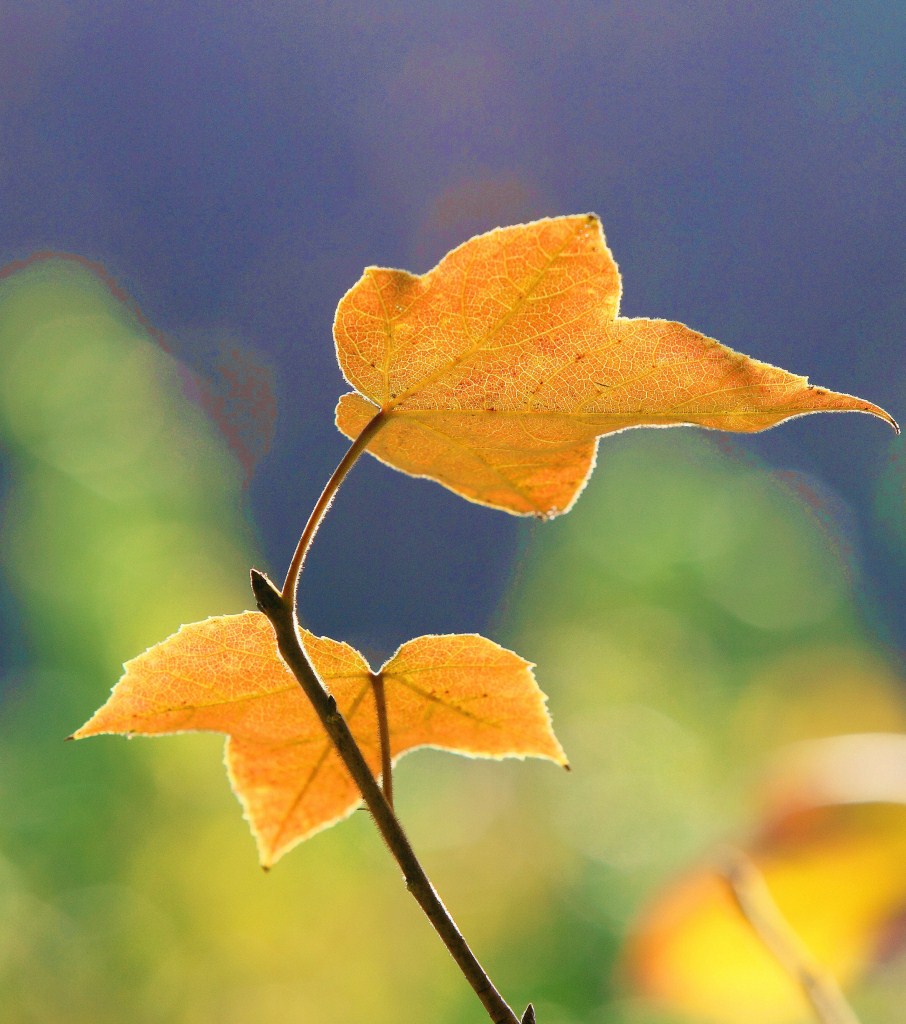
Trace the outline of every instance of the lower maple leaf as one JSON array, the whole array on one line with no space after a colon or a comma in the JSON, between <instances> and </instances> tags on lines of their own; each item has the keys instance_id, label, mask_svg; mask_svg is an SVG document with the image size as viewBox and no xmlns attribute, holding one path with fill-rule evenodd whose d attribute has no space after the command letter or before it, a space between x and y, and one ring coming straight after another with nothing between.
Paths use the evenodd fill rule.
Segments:
<instances>
[{"instance_id":1,"label":"lower maple leaf","mask_svg":"<svg viewBox=\"0 0 906 1024\"><path fill-rule=\"evenodd\" d=\"M215 731L227 734L226 762L229 777L254 834L262 864L269 867L297 843L348 816L361 802L359 793L305 695L279 655L270 622L259 612L247 612L183 626L178 632L125 665L125 672L105 705L72 737L77 739L105 733L157 735L188 731ZM394 760L417 747L431 746L467 755L493 758L539 756L566 765L565 755L554 735L544 699L527 661L479 635L425 636L404 644L377 674L351 646L302 631L301 641L315 670L336 701L373 772L380 773L380 739L373 681L383 679L390 736L390 753Z\"/></svg>"}]
</instances>

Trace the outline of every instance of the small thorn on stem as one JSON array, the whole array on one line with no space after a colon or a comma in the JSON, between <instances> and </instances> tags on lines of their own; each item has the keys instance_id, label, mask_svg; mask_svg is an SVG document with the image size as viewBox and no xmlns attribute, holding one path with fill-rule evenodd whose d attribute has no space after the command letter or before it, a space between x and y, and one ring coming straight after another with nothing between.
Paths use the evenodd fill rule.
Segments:
<instances>
[{"instance_id":1,"label":"small thorn on stem","mask_svg":"<svg viewBox=\"0 0 906 1024\"><path fill-rule=\"evenodd\" d=\"M525 1011L521 1020L521 1024L536 1024L536 1018L533 1004L529 1003Z\"/></svg>"}]
</instances>

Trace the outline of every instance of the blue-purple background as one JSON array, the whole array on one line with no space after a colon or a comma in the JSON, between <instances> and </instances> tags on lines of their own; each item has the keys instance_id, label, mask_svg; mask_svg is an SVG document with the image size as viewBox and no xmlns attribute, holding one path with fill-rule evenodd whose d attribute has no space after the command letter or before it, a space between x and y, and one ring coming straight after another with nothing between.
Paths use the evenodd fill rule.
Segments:
<instances>
[{"instance_id":1,"label":"blue-purple background","mask_svg":"<svg viewBox=\"0 0 906 1024\"><path fill-rule=\"evenodd\" d=\"M248 499L271 572L283 573L301 523L345 444L331 423L335 400L345 389L334 359L330 328L336 302L369 262L425 271L449 248L479 230L546 215L597 210L624 275L625 314L673 317L753 355L878 402L903 419L903 206L905 6L899 3L545 3L143 2L139 0L5 0L0 7L0 261L7 262L43 248L71 251L101 262L165 334L171 349L205 376L215 377L225 347L272 371L277 401L275 441L249 484ZM485 629L502 596L519 544L535 527L465 503L432 484L410 481L366 459L345 489L310 560L302 606L311 627L382 652L421 632ZM801 470L854 511L840 513L851 544L869 567L864 606L887 638L902 641L903 564L891 556L870 512L871 490L900 447L868 417L810 417L741 444L780 468ZM608 472L605 445L597 472Z\"/></svg>"}]
</instances>

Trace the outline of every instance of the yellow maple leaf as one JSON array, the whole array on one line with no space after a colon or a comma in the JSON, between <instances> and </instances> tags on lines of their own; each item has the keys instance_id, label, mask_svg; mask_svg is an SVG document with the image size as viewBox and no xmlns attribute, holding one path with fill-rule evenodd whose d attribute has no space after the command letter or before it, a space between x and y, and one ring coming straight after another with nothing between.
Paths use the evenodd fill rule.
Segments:
<instances>
[{"instance_id":1,"label":"yellow maple leaf","mask_svg":"<svg viewBox=\"0 0 906 1024\"><path fill-rule=\"evenodd\" d=\"M815 971L826 971L845 987L902 947L902 909L906 901L906 793L903 769L906 737L881 734L832 737L799 745L779 760L769 785L767 814L748 852L783 920ZM791 1024L811 1016L799 978L781 965L742 914L719 865L701 865L668 882L639 919L628 944L626 960L635 988L653 1001L693 1021L720 1024Z\"/></svg>"},{"instance_id":2,"label":"yellow maple leaf","mask_svg":"<svg viewBox=\"0 0 906 1024\"><path fill-rule=\"evenodd\" d=\"M352 439L380 412L383 422L367 449L380 460L411 475L429 477L471 500L517 514L556 515L570 508L593 467L598 437L631 427L690 424L728 431L759 432L793 416L822 411L862 411L896 424L886 412L870 402L809 385L807 379L747 357L677 322L619 317L620 275L594 214L554 218L495 230L465 242L424 275L370 266L339 303L334 328L338 359L345 377L357 392L340 398L336 425Z\"/></svg>"},{"instance_id":3,"label":"yellow maple leaf","mask_svg":"<svg viewBox=\"0 0 906 1024\"><path fill-rule=\"evenodd\" d=\"M274 632L266 617L256 611L191 623L125 665L125 672L105 705L73 736L77 739L105 733L156 735L197 730L227 733L226 761L229 777L256 838L262 864L269 867L295 844L349 815L360 803L360 794L301 688L278 654ZM384 682L391 756L395 759L418 747L430 746L468 755L494 758L538 756L566 765L565 755L553 734L543 695L535 682L530 662L478 635L426 636L407 642L376 674L350 645L300 632L307 656L335 699L369 765L377 775L381 766L379 730L373 687L375 676Z\"/></svg>"}]
</instances>

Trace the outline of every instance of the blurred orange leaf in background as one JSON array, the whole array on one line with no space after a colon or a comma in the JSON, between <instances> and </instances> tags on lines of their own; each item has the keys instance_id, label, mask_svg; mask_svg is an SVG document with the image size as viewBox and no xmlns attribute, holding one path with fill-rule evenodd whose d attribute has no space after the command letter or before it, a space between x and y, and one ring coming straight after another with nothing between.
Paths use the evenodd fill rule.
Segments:
<instances>
[{"instance_id":1,"label":"blurred orange leaf in background","mask_svg":"<svg viewBox=\"0 0 906 1024\"><path fill-rule=\"evenodd\" d=\"M810 958L847 987L901 948L906 882L906 737L886 734L835 737L801 744L779 760L768 790L771 805L748 852L779 910ZM659 1005L697 1021L707 1020L732 1024L782 1024L812 1017L796 978L779 964L741 913L719 863L697 867L667 885L640 920L626 956L635 987Z\"/></svg>"},{"instance_id":2,"label":"blurred orange leaf in background","mask_svg":"<svg viewBox=\"0 0 906 1024\"><path fill-rule=\"evenodd\" d=\"M226 764L231 783L244 808L257 842L262 865L270 866L295 844L349 815L362 802L359 793L300 686L279 657L272 627L262 613L247 612L183 626L177 633L126 664L124 674L105 705L73 737L113 733L152 735L201 730L227 733ZM335 699L373 771L380 772L380 743L373 680L384 680L392 758L428 745L467 755L493 758L539 756L566 765L565 754L553 734L543 695L535 681L528 661L478 635L425 636L404 644L375 675L362 656L349 645L301 631L303 646L316 671Z\"/></svg>"},{"instance_id":3,"label":"blurred orange leaf in background","mask_svg":"<svg viewBox=\"0 0 906 1024\"><path fill-rule=\"evenodd\" d=\"M618 317L622 281L596 216L579 214L497 229L464 242L425 275L370 266L339 303L334 328L338 358L345 377L357 392L340 398L336 424L348 437L356 438L380 410L386 420L368 448L380 460L409 474L431 478L471 500L517 514L554 516L567 510L580 492L594 464L598 437L631 427L691 424L728 431L760 432L793 416L822 411L862 411L897 424L877 405L810 385L805 378L748 358L676 322Z\"/></svg>"}]
</instances>

